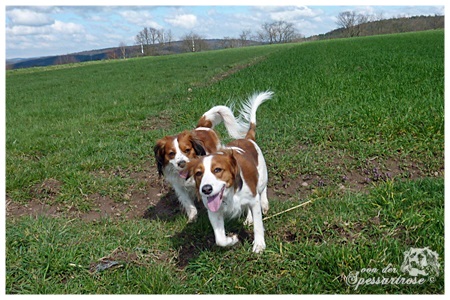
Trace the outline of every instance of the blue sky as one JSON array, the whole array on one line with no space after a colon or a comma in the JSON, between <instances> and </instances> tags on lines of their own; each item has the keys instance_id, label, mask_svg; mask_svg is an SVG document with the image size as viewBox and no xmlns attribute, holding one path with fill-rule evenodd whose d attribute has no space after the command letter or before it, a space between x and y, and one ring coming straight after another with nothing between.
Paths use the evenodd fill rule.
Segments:
<instances>
[{"instance_id":1,"label":"blue sky","mask_svg":"<svg viewBox=\"0 0 450 300\"><path fill-rule=\"evenodd\" d=\"M56 6L51 3L41 3L37 1L23 5L17 1L6 0L5 13L5 53L7 58L48 56L111 47L118 47L120 43L133 46L136 34L144 27L154 27L158 29L171 30L175 40L192 31L206 38L238 37L243 30L250 29L253 35L258 31L263 23L282 20L294 23L298 32L306 36L324 33L337 28L336 17L339 12L348 10L385 18L404 16L444 14L444 5L427 6L419 5L378 6L374 5L292 5L301 1L227 1L227 6L199 5L203 3L184 1L190 5L170 5L178 1L164 1L167 6L157 5L158 1L146 1L130 2L130 6L107 6L98 1L88 2L83 1L74 3L81 6ZM144 6L149 2L153 6ZM241 6L235 4L246 4Z\"/></svg>"}]
</instances>

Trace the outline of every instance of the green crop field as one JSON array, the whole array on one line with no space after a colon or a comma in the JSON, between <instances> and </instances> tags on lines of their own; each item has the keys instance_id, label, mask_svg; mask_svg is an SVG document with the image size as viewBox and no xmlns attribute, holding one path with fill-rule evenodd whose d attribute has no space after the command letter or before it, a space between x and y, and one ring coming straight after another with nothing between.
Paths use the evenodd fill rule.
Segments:
<instances>
[{"instance_id":1,"label":"green crop field","mask_svg":"<svg viewBox=\"0 0 450 300\"><path fill-rule=\"evenodd\" d=\"M6 294L387 294L444 294L444 30L425 32L244 48L187 54L6 71ZM274 98L258 109L257 139L268 164L270 209L264 222L267 248L260 256L251 252L253 229L236 220L227 222L227 231L238 233L241 243L231 248L214 246L214 237L205 209L201 210L197 223L188 224L168 185L157 177L152 148L158 138L194 128L199 117L214 105L240 103L255 91L274 91ZM436 255L424 263L414 262L409 265L424 272L418 275L403 268L411 252L427 248ZM222 124L217 129L224 142L230 141Z\"/></svg>"}]
</instances>

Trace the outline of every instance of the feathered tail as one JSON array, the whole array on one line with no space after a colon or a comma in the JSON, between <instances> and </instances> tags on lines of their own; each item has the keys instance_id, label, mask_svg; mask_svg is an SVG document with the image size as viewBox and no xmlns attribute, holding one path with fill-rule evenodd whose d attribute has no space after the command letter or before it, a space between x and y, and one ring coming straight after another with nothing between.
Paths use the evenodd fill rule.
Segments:
<instances>
[{"instance_id":1,"label":"feathered tail","mask_svg":"<svg viewBox=\"0 0 450 300\"><path fill-rule=\"evenodd\" d=\"M268 91L265 92L255 93L242 104L239 117L236 119L233 114L232 109L226 106L215 106L205 113L203 115L198 122L197 127L202 127L213 128L217 125L223 122L230 136L235 139L239 139L246 138L248 132L252 124L256 125L256 113L259 106L266 101L272 98L274 92Z\"/></svg>"},{"instance_id":2,"label":"feathered tail","mask_svg":"<svg viewBox=\"0 0 450 300\"><path fill-rule=\"evenodd\" d=\"M245 124L241 123L238 119L235 118L231 108L224 106L213 106L209 111L205 112L198 122L197 127L202 127L213 128L217 125L223 122L226 128L228 133L232 138L237 139L243 138L247 132L247 128L245 128Z\"/></svg>"},{"instance_id":3,"label":"feathered tail","mask_svg":"<svg viewBox=\"0 0 450 300\"><path fill-rule=\"evenodd\" d=\"M243 103L240 111L240 115L238 121L239 124L243 125L245 124L247 131L252 123L256 125L256 113L259 106L266 101L272 98L273 92L269 91L265 91L267 92L256 93L251 96L247 101Z\"/></svg>"}]
</instances>

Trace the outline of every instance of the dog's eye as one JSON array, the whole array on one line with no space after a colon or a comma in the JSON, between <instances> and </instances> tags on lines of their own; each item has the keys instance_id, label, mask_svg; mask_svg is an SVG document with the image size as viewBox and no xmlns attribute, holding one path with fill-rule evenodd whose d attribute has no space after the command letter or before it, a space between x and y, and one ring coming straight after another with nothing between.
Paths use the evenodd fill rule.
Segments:
<instances>
[{"instance_id":1,"label":"dog's eye","mask_svg":"<svg viewBox=\"0 0 450 300\"><path fill-rule=\"evenodd\" d=\"M198 177L202 176L203 173L201 171L197 171L195 174L196 177Z\"/></svg>"},{"instance_id":2,"label":"dog's eye","mask_svg":"<svg viewBox=\"0 0 450 300\"><path fill-rule=\"evenodd\" d=\"M169 158L171 158L171 159L175 157L175 151L174 153L173 151L169 153Z\"/></svg>"},{"instance_id":3,"label":"dog's eye","mask_svg":"<svg viewBox=\"0 0 450 300\"><path fill-rule=\"evenodd\" d=\"M183 152L188 153L192 150L188 148L189 149L187 149Z\"/></svg>"},{"instance_id":4,"label":"dog's eye","mask_svg":"<svg viewBox=\"0 0 450 300\"><path fill-rule=\"evenodd\" d=\"M219 173L223 170L220 168L215 168L214 171L214 173Z\"/></svg>"}]
</instances>

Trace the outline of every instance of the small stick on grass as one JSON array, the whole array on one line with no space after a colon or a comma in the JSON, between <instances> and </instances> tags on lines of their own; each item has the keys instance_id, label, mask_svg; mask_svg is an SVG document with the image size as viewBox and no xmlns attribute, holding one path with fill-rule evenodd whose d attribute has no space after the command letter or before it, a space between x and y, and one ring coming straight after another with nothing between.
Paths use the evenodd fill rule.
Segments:
<instances>
[{"instance_id":1,"label":"small stick on grass","mask_svg":"<svg viewBox=\"0 0 450 300\"><path fill-rule=\"evenodd\" d=\"M303 206L312 202L312 200L310 200L308 201L303 203L296 206L290 208L278 213L274 214L274 215L263 218L263 221L267 220L274 217L285 213L298 208Z\"/></svg>"}]
</instances>

